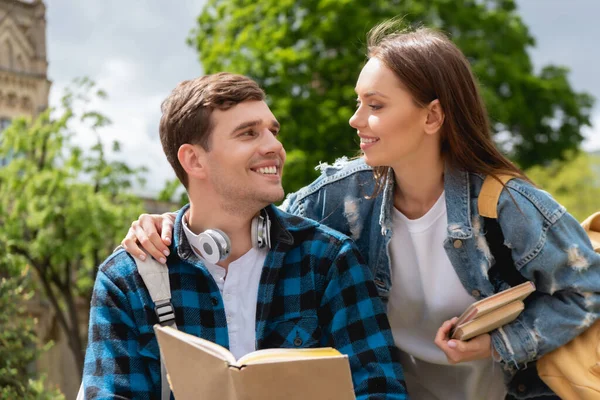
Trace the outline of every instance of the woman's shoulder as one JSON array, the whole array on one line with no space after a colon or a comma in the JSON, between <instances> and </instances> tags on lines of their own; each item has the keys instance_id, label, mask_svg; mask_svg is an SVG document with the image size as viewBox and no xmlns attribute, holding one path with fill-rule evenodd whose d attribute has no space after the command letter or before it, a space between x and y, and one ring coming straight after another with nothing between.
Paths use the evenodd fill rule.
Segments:
<instances>
[{"instance_id":1,"label":"woman's shoulder","mask_svg":"<svg viewBox=\"0 0 600 400\"><path fill-rule=\"evenodd\" d=\"M362 157L353 158L349 158L345 156L335 160L334 164L324 163L320 163L315 169L321 171L321 176L336 176L341 174L346 175L362 171L370 171L373 169L368 165L367 165Z\"/></svg>"},{"instance_id":2,"label":"woman's shoulder","mask_svg":"<svg viewBox=\"0 0 600 400\"><path fill-rule=\"evenodd\" d=\"M346 156L336 160L333 164L321 163L315 168L322 173L313 182L295 192L288 195L283 208L287 209L286 204L290 202L297 202L307 197L318 193L326 187L334 195L337 188L345 192L350 192L355 188L363 190L374 184L372 168L364 162L363 158L348 159Z\"/></svg>"},{"instance_id":3,"label":"woman's shoulder","mask_svg":"<svg viewBox=\"0 0 600 400\"><path fill-rule=\"evenodd\" d=\"M541 188L522 178L514 177L505 184L505 188L501 192L497 207L499 218L508 217L520 218L524 216L528 217L541 216L551 224L554 224L566 211L565 207L556 201L551 194ZM478 196L484 181L486 175L478 174L472 174L474 182L474 186Z\"/></svg>"}]
</instances>

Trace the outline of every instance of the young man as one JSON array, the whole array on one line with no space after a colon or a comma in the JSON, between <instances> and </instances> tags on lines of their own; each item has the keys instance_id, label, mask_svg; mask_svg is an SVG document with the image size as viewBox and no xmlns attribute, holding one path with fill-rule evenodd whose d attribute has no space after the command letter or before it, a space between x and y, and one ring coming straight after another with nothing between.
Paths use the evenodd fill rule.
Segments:
<instances>
[{"instance_id":1,"label":"young man","mask_svg":"<svg viewBox=\"0 0 600 400\"><path fill-rule=\"evenodd\" d=\"M230 349L237 358L254 350L277 347L312 347L331 346L348 355L356 394L359 399L406 399L404 381L387 319L369 271L350 239L313 221L286 214L270 204L284 198L281 179L286 153L278 139L279 124L264 101L264 93L254 81L239 75L220 73L182 82L163 103L160 136L165 154L189 194L190 204L178 211L170 253L167 259L175 321L178 329L214 342ZM85 398L156 398L161 392L159 350L152 326L158 322L149 294L137 270L133 259L123 249L110 256L100 267L94 289L84 373Z\"/></svg>"}]
</instances>

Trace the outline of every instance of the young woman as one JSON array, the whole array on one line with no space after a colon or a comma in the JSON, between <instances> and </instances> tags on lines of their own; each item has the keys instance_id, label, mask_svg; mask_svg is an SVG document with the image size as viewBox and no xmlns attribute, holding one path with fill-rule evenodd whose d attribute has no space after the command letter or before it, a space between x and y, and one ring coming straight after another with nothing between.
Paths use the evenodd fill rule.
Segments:
<instances>
[{"instance_id":1,"label":"young woman","mask_svg":"<svg viewBox=\"0 0 600 400\"><path fill-rule=\"evenodd\" d=\"M324 167L322 175L313 183L288 197L282 208L292 213L312 218L352 237L368 262L387 309L396 345L401 349L408 390L413 399L504 399L507 393L519 399L554 395L537 377L535 363L539 357L574 338L596 320L600 307L600 260L577 221L547 193L534 187L519 169L496 149L491 138L488 118L467 59L446 36L428 29L398 32L393 21L374 28L369 35L368 60L356 83L357 109L349 122L360 138L361 158ZM453 319L472 303L509 286L499 277L488 273L494 264L476 202L486 175L510 174L516 177L505 185L497 207L499 224L515 267L525 279L535 282L537 290L527 299L525 311L514 321L501 328L466 342L448 339ZM140 255L136 239L155 257L167 254L172 222L165 216L143 216L135 223L123 243L132 254Z\"/></svg>"}]
</instances>

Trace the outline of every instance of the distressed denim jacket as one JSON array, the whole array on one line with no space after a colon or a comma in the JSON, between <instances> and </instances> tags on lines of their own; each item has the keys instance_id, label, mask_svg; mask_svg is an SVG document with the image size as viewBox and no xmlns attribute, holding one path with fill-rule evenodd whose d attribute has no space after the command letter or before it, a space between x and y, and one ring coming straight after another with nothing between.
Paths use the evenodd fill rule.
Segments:
<instances>
[{"instance_id":1,"label":"distressed denim jacket","mask_svg":"<svg viewBox=\"0 0 600 400\"><path fill-rule=\"evenodd\" d=\"M551 391L537 376L535 361L543 355L567 342L590 326L600 314L600 255L594 252L585 233L576 220L547 193L520 179L513 179L507 184L508 190L503 190L498 203L498 221L505 238L505 245L510 248L515 266L525 278L535 283L537 291L526 299L526 309L516 320L491 333L493 345L501 358L509 394L517 398L527 398L552 395ZM353 238L371 269L380 295L386 301L390 290L390 261L388 245L392 236L393 176L390 171L383 191L373 199L365 197L373 194L374 184L372 169L361 159L352 160L340 159L334 165L321 167L322 175L310 185L288 196L282 207L289 212L316 220ZM475 301L484 298L509 287L505 282L490 282L488 271L494 262L484 236L482 217L478 214L477 199L485 176L446 167L444 178L448 225L444 248L462 284Z\"/></svg>"}]
</instances>

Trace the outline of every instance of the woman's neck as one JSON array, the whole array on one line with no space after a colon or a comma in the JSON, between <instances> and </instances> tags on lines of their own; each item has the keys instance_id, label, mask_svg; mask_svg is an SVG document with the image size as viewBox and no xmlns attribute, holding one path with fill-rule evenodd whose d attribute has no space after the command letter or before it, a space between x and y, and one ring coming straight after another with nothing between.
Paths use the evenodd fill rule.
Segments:
<instances>
[{"instance_id":1,"label":"woman's neck","mask_svg":"<svg viewBox=\"0 0 600 400\"><path fill-rule=\"evenodd\" d=\"M409 219L416 219L421 217L427 213L437 201L443 192L444 188L444 183L443 179L444 171L444 163L441 155L439 153L419 157L393 167L395 180L394 201L394 207L400 211Z\"/></svg>"}]
</instances>

